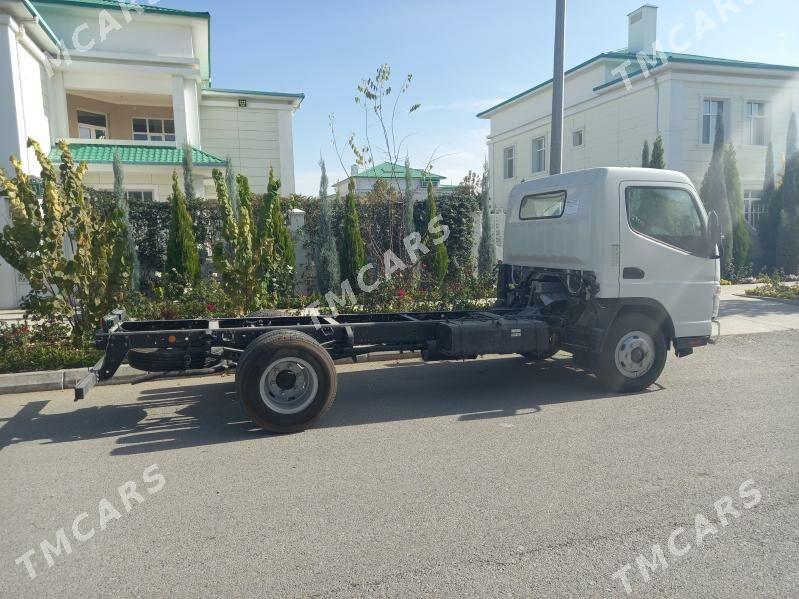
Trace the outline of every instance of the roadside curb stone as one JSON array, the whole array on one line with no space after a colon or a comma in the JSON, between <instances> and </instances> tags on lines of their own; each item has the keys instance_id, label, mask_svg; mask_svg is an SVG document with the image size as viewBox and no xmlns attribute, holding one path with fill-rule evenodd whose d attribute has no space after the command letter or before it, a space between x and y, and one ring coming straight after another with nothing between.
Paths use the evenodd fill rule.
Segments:
<instances>
[{"instance_id":1,"label":"roadside curb stone","mask_svg":"<svg viewBox=\"0 0 799 599\"><path fill-rule=\"evenodd\" d=\"M0 396L25 393L66 390L74 389L75 385L88 373L88 367L62 370L7 374L0 375ZM419 358L419 352L405 351L407 352L378 352L359 357L358 362L384 362ZM111 380L100 384L102 386L127 384L140 377L148 375L147 373L134 369L127 365L122 365ZM349 359L335 361L339 363L352 363Z\"/></svg>"}]
</instances>

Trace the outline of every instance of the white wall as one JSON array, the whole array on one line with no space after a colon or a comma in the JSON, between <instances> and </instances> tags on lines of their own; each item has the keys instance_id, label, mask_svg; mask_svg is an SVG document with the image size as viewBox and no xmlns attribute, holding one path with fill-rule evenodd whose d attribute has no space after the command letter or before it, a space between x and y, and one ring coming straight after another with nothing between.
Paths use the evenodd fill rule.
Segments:
<instances>
[{"instance_id":1,"label":"white wall","mask_svg":"<svg viewBox=\"0 0 799 599\"><path fill-rule=\"evenodd\" d=\"M641 150L645 140L653 142L657 134L658 110L658 91L651 83L638 86L631 92L598 100L568 105L564 118L563 169L569 171L600 166L640 166ZM548 104L545 115L503 133L492 121L492 136L489 141L489 158L491 174L491 196L498 209L504 209L511 189L520 182L547 176L550 161L551 93L546 91L529 100L531 114L540 114ZM545 172L533 173L533 140L542 136L546 138L547 162ZM503 152L508 147L515 147L515 177L504 179ZM581 128L584 132L584 146L576 148L572 146L572 133ZM527 100L512 110L516 113L523 113ZM593 88L595 82L590 75L584 81ZM518 114L512 120L521 120Z\"/></svg>"},{"instance_id":2,"label":"white wall","mask_svg":"<svg viewBox=\"0 0 799 599\"><path fill-rule=\"evenodd\" d=\"M752 146L745 143L745 109L747 100L767 102L767 137L774 143L775 161L778 166L784 149L790 113L799 109L799 82L786 76L758 72L729 74L722 69L710 67L704 72L672 66L648 79L634 80L631 91L622 85L599 93L591 91L602 82L595 79L601 72L594 68L571 78L572 96L567 82L567 105L564 122L564 171L601 166L639 166L642 147L645 140L652 144L659 133L663 136L667 167L685 172L698 187L708 167L713 144L701 145L702 101L706 98L726 100L727 139L735 146L744 189L759 190L762 186L765 167L766 146ZM491 173L491 195L498 209L503 209L511 189L518 183L548 174L532 172L532 139L545 135L549 153L551 91L543 90L491 116L491 135L488 142ZM512 179L503 179L503 149L515 146L516 172ZM572 131L584 127L584 147L572 148Z\"/></svg>"},{"instance_id":3,"label":"white wall","mask_svg":"<svg viewBox=\"0 0 799 599\"><path fill-rule=\"evenodd\" d=\"M110 52L175 57L194 57L194 51L192 26L188 19L165 18L151 15L140 15L134 10L130 10L131 22L127 23L121 10L114 8L105 11L100 11L95 8L70 7L67 11L63 5L38 5L37 9L59 39L63 39L69 49L89 46L93 40L94 44L90 51L97 52ZM100 12L104 12L121 25L119 29L105 16L102 27L100 20ZM77 38L78 45L73 44L73 35L80 26ZM102 28L107 31L104 37Z\"/></svg>"},{"instance_id":4,"label":"white wall","mask_svg":"<svg viewBox=\"0 0 799 599\"><path fill-rule=\"evenodd\" d=\"M124 170L124 180L126 190L134 191L152 191L154 201L167 201L172 192L172 171L177 169L181 190L183 186L183 173L180 165L172 166L153 166L125 165ZM99 189L113 189L114 179L111 165L91 165L84 178L85 185ZM210 179L210 170L195 168L194 184L197 195L204 196L204 188Z\"/></svg>"},{"instance_id":5,"label":"white wall","mask_svg":"<svg viewBox=\"0 0 799 599\"><path fill-rule=\"evenodd\" d=\"M675 135L676 152L680 157L679 169L687 174L695 184L699 185L707 169L712 153L712 145L701 145L702 103L705 98L724 99L727 113L725 120L727 141L734 145L744 188L758 189L762 187L766 156L766 146L747 145L745 135L745 110L747 101L766 101L767 141L771 140L774 144L775 162L778 166L785 151L787 128L791 113L796 109L797 93L796 83L788 84L782 81L738 78L705 75L701 77L677 74L683 79L681 94L676 98L677 108L672 124Z\"/></svg>"},{"instance_id":6,"label":"white wall","mask_svg":"<svg viewBox=\"0 0 799 599\"><path fill-rule=\"evenodd\" d=\"M226 99L202 100L200 107L200 122L202 145L203 150L223 159L231 157L236 172L247 176L252 190L257 193L266 193L269 169L273 167L276 177L282 178L281 194L286 195L294 192L293 171L293 155L281 155L281 142L279 130L279 122L281 110L268 103L249 100L247 108L239 108L237 97ZM291 172L291 178L285 177L287 172Z\"/></svg>"}]
</instances>

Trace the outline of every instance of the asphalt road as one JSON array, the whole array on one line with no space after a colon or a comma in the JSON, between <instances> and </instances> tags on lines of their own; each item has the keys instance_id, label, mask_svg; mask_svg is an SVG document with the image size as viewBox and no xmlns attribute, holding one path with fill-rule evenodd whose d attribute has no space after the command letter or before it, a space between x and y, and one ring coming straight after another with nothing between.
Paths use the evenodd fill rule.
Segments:
<instances>
[{"instance_id":1,"label":"asphalt road","mask_svg":"<svg viewBox=\"0 0 799 599\"><path fill-rule=\"evenodd\" d=\"M521 358L484 359L463 364L370 364L341 366L339 399L317 429L293 436L272 436L252 429L235 400L231 376L96 389L88 401L75 405L66 391L0 399L0 597L233 597L350 596L381 597L628 596L613 573L626 564L633 596L795 597L799 586L799 407L799 332L777 332L764 335L730 337L681 361L671 357L659 385L647 393L620 397L600 393L591 377L572 368L564 359L529 365ZM641 575L635 558L651 560L654 544L661 546L668 568ZM734 512L723 526L713 503L729 495ZM136 483L135 493L129 514L117 490L128 481ZM55 545L61 527L72 552L55 555L42 541ZM696 516L707 516L702 545L696 543ZM16 560L29 551L35 579ZM667 547L674 530L677 553L676 558Z\"/></svg>"}]
</instances>

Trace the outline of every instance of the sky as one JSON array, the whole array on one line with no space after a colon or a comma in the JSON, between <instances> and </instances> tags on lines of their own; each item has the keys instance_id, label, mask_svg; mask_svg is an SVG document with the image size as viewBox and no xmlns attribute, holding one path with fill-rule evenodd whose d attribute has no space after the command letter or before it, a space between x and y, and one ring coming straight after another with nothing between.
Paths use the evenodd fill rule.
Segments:
<instances>
[{"instance_id":1,"label":"sky","mask_svg":"<svg viewBox=\"0 0 799 599\"><path fill-rule=\"evenodd\" d=\"M334 113L338 143L343 147L352 132L363 140L363 113L354 101L358 84L384 63L390 64L396 91L407 73L414 76L395 127L414 167L423 167L434 156L433 171L448 178L446 183L458 183L469 170L482 172L489 121L478 119L475 114L551 77L555 0L411 0L386 3L351 0L296 0L287 3L249 0L159 0L161 6L211 12L212 74L214 87L303 93L307 96L294 117L294 140L296 193L318 195L320 155L326 161L331 182L343 178L355 158L347 151L340 161L332 145L329 116ZM686 53L799 66L799 38L794 31L799 19L799 3L795 0L659 0L658 33L660 49L671 50L670 33L678 26L673 43L687 46ZM600 53L627 46L627 14L642 5L644 0L567 0L566 68L576 65ZM422 107L409 115L408 108L418 102Z\"/></svg>"}]
</instances>

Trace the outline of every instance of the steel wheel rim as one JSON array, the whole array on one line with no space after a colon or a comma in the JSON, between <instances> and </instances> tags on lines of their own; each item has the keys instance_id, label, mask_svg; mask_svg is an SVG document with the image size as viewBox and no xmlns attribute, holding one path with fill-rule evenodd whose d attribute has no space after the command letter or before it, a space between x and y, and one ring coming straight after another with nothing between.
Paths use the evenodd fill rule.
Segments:
<instances>
[{"instance_id":1,"label":"steel wheel rim","mask_svg":"<svg viewBox=\"0 0 799 599\"><path fill-rule=\"evenodd\" d=\"M656 350L653 338L647 333L639 331L633 331L624 335L618 342L614 355L616 368L626 378L634 379L642 377L650 371L655 364Z\"/></svg>"},{"instance_id":2,"label":"steel wheel rim","mask_svg":"<svg viewBox=\"0 0 799 599\"><path fill-rule=\"evenodd\" d=\"M276 360L269 364L260 376L259 390L262 401L270 410L282 414L296 414L307 408L314 400L317 394L319 386L317 374L311 365L305 360L293 356Z\"/></svg>"}]
</instances>

